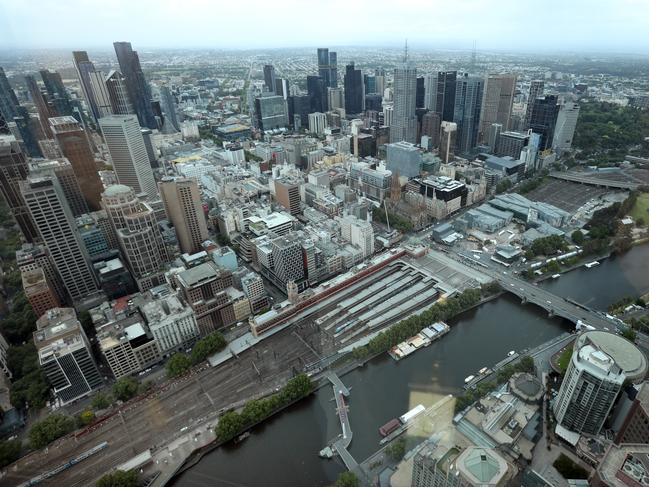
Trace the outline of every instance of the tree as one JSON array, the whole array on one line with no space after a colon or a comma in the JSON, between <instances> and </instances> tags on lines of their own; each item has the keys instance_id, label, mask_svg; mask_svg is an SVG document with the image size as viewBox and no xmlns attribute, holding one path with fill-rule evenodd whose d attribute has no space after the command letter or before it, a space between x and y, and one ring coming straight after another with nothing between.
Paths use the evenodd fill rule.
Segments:
<instances>
[{"instance_id":1,"label":"tree","mask_svg":"<svg viewBox=\"0 0 649 487\"><path fill-rule=\"evenodd\" d=\"M354 473L350 472L342 472L339 476L336 482L327 487L358 487L359 483L358 479Z\"/></svg>"},{"instance_id":2,"label":"tree","mask_svg":"<svg viewBox=\"0 0 649 487\"><path fill-rule=\"evenodd\" d=\"M635 340L637 336L637 332L630 328L626 328L621 334L621 336L633 342L635 342Z\"/></svg>"},{"instance_id":3,"label":"tree","mask_svg":"<svg viewBox=\"0 0 649 487\"><path fill-rule=\"evenodd\" d=\"M498 194L502 193L506 191L512 187L512 183L510 179L506 178L498 182L496 186L496 193Z\"/></svg>"},{"instance_id":4,"label":"tree","mask_svg":"<svg viewBox=\"0 0 649 487\"><path fill-rule=\"evenodd\" d=\"M577 245L582 245L584 241L585 237L583 233L579 230L576 230L572 232L571 236L571 240Z\"/></svg>"},{"instance_id":5,"label":"tree","mask_svg":"<svg viewBox=\"0 0 649 487\"><path fill-rule=\"evenodd\" d=\"M80 426L86 426L90 424L94 421L95 417L95 415L93 411L88 409L80 413L78 417L78 422Z\"/></svg>"},{"instance_id":6,"label":"tree","mask_svg":"<svg viewBox=\"0 0 649 487\"><path fill-rule=\"evenodd\" d=\"M385 453L394 461L400 461L404 456L406 452L406 442L405 438L399 438L391 443L388 447L386 447Z\"/></svg>"},{"instance_id":7,"label":"tree","mask_svg":"<svg viewBox=\"0 0 649 487\"><path fill-rule=\"evenodd\" d=\"M117 470L104 476L96 483L96 487L138 487L138 476L136 471L132 470L124 472L124 471Z\"/></svg>"},{"instance_id":8,"label":"tree","mask_svg":"<svg viewBox=\"0 0 649 487\"><path fill-rule=\"evenodd\" d=\"M44 447L53 441L61 437L74 430L75 426L74 419L66 415L58 413L54 413L43 420L34 424L29 433L29 437L32 448L39 449Z\"/></svg>"},{"instance_id":9,"label":"tree","mask_svg":"<svg viewBox=\"0 0 649 487\"><path fill-rule=\"evenodd\" d=\"M113 400L111 396L102 392L97 392L92 399L91 405L93 409L98 410L106 409L111 405Z\"/></svg>"},{"instance_id":10,"label":"tree","mask_svg":"<svg viewBox=\"0 0 649 487\"><path fill-rule=\"evenodd\" d=\"M167 376L171 378L176 377L182 375L188 371L192 365L190 357L186 354L182 353L176 353L168 360L166 366Z\"/></svg>"},{"instance_id":11,"label":"tree","mask_svg":"<svg viewBox=\"0 0 649 487\"><path fill-rule=\"evenodd\" d=\"M554 461L553 465L560 474L566 479L588 479L588 472L584 468L577 464L563 453Z\"/></svg>"},{"instance_id":12,"label":"tree","mask_svg":"<svg viewBox=\"0 0 649 487\"><path fill-rule=\"evenodd\" d=\"M123 401L127 401L133 397L138 393L139 384L137 380L132 377L125 377L120 379L114 384L113 389L113 394L116 399Z\"/></svg>"},{"instance_id":13,"label":"tree","mask_svg":"<svg viewBox=\"0 0 649 487\"><path fill-rule=\"evenodd\" d=\"M191 353L191 360L193 364L197 364L203 361L208 357L224 349L227 344L227 342L221 333L215 332L198 341L194 346Z\"/></svg>"},{"instance_id":14,"label":"tree","mask_svg":"<svg viewBox=\"0 0 649 487\"><path fill-rule=\"evenodd\" d=\"M19 440L0 441L0 469L12 463L17 460L20 456L21 448L21 444Z\"/></svg>"}]
</instances>

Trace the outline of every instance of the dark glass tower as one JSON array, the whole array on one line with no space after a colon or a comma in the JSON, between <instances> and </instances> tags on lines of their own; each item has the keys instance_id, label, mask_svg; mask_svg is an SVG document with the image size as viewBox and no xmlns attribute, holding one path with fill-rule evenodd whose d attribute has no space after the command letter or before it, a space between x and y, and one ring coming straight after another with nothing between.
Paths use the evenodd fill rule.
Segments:
<instances>
[{"instance_id":1,"label":"dark glass tower","mask_svg":"<svg viewBox=\"0 0 649 487\"><path fill-rule=\"evenodd\" d=\"M543 98L535 98L532 108L529 128L535 133L537 133L541 135L539 150L542 151L551 147L554 135L558 115L560 107L557 103L558 99L556 95L547 95Z\"/></svg>"},{"instance_id":2,"label":"dark glass tower","mask_svg":"<svg viewBox=\"0 0 649 487\"><path fill-rule=\"evenodd\" d=\"M0 67L0 133L7 133L8 131L7 123L13 120L18 114L19 103L15 94L9 83L5 73L2 67Z\"/></svg>"},{"instance_id":3,"label":"dark glass tower","mask_svg":"<svg viewBox=\"0 0 649 487\"><path fill-rule=\"evenodd\" d=\"M470 77L466 74L457 80L454 114L454 121L457 125L457 129L456 144L458 153L468 153L477 146L478 140L480 115L484 88L484 81L482 78Z\"/></svg>"},{"instance_id":4,"label":"dark glass tower","mask_svg":"<svg viewBox=\"0 0 649 487\"><path fill-rule=\"evenodd\" d=\"M131 42L115 42L114 46L121 72L125 79L126 88L132 105L137 115L139 123L142 127L147 127L151 129L158 129L158 124L151 103L151 95L150 88L142 70L137 52L132 50Z\"/></svg>"},{"instance_id":5,"label":"dark glass tower","mask_svg":"<svg viewBox=\"0 0 649 487\"><path fill-rule=\"evenodd\" d=\"M61 75L57 72L51 72L48 70L40 70L40 74L46 89L48 95L48 99L51 105L58 116L74 116L80 121L80 115L75 113L70 97L62 81Z\"/></svg>"},{"instance_id":6,"label":"dark glass tower","mask_svg":"<svg viewBox=\"0 0 649 487\"><path fill-rule=\"evenodd\" d=\"M337 66L337 52L329 52L328 48L317 48L318 68L318 74L323 80L325 88L330 87L338 87Z\"/></svg>"},{"instance_id":7,"label":"dark glass tower","mask_svg":"<svg viewBox=\"0 0 649 487\"><path fill-rule=\"evenodd\" d=\"M90 78L91 74L95 72L95 68L93 63L89 59L86 51L73 51L73 59L82 90L90 111L95 121L97 121L100 117L98 105L93 90Z\"/></svg>"},{"instance_id":8,"label":"dark glass tower","mask_svg":"<svg viewBox=\"0 0 649 487\"><path fill-rule=\"evenodd\" d=\"M457 71L450 71L446 72L439 72L438 75L436 109L437 113L439 113L442 121L453 121L454 113L455 96L457 76Z\"/></svg>"},{"instance_id":9,"label":"dark glass tower","mask_svg":"<svg viewBox=\"0 0 649 487\"><path fill-rule=\"evenodd\" d=\"M324 112L327 110L326 89L323 79L319 76L307 76L307 91L310 102L309 113L320 112Z\"/></svg>"},{"instance_id":10,"label":"dark glass tower","mask_svg":"<svg viewBox=\"0 0 649 487\"><path fill-rule=\"evenodd\" d=\"M275 72L273 65L268 64L263 66L264 79L265 85L268 91L274 94L278 93L277 92L277 84Z\"/></svg>"},{"instance_id":11,"label":"dark glass tower","mask_svg":"<svg viewBox=\"0 0 649 487\"><path fill-rule=\"evenodd\" d=\"M425 108L425 77L417 77L416 84L416 108Z\"/></svg>"},{"instance_id":12,"label":"dark glass tower","mask_svg":"<svg viewBox=\"0 0 649 487\"><path fill-rule=\"evenodd\" d=\"M354 61L350 63L345 68L344 87L345 109L347 114L357 114L363 112L363 80L361 70L355 69Z\"/></svg>"}]
</instances>

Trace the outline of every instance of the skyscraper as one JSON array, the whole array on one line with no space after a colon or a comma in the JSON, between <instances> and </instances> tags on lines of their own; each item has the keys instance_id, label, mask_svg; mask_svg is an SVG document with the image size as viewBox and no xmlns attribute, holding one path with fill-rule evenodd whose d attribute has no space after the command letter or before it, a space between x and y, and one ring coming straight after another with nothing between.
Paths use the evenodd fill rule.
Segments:
<instances>
[{"instance_id":1,"label":"skyscraper","mask_svg":"<svg viewBox=\"0 0 649 487\"><path fill-rule=\"evenodd\" d=\"M437 99L437 90L438 74L427 74L424 79L424 108L437 113L436 107Z\"/></svg>"},{"instance_id":2,"label":"skyscraper","mask_svg":"<svg viewBox=\"0 0 649 487\"><path fill-rule=\"evenodd\" d=\"M440 144L439 155L443 163L447 164L454 159L454 152L456 144L455 142L457 133L457 124L453 122L442 121L440 125Z\"/></svg>"},{"instance_id":3,"label":"skyscraper","mask_svg":"<svg viewBox=\"0 0 649 487\"><path fill-rule=\"evenodd\" d=\"M115 70L111 70L106 77L105 82L111 106L111 113L118 115L128 115L135 114L135 111L129 97L125 79L121 72Z\"/></svg>"},{"instance_id":4,"label":"skyscraper","mask_svg":"<svg viewBox=\"0 0 649 487\"><path fill-rule=\"evenodd\" d=\"M96 106L98 115L97 119L107 116L113 113L112 107L105 76L102 71L93 71L89 73L89 81Z\"/></svg>"},{"instance_id":5,"label":"skyscraper","mask_svg":"<svg viewBox=\"0 0 649 487\"><path fill-rule=\"evenodd\" d=\"M122 184L108 186L102 196L102 204L109 218L117 236L122 253L137 284L138 288L142 292L164 283L164 267L168 260L168 256L162 236L156 220L154 211L149 204L140 200L133 189Z\"/></svg>"},{"instance_id":6,"label":"skyscraper","mask_svg":"<svg viewBox=\"0 0 649 487\"><path fill-rule=\"evenodd\" d=\"M131 42L115 42L114 46L121 72L125 79L125 83L129 96L131 102L137 115L139 123L142 127L146 127L157 130L158 126L151 103L151 95L150 88L142 70L137 52L132 50Z\"/></svg>"},{"instance_id":7,"label":"skyscraper","mask_svg":"<svg viewBox=\"0 0 649 487\"><path fill-rule=\"evenodd\" d=\"M28 74L25 78L26 85L30 96L37 110L41 127L47 139L53 137L48 121L49 117L57 116L53 109L49 106L35 78Z\"/></svg>"},{"instance_id":8,"label":"skyscraper","mask_svg":"<svg viewBox=\"0 0 649 487\"><path fill-rule=\"evenodd\" d=\"M93 211L99 210L101 194L103 187L97 169L93 152L85 131L73 116L49 118L49 122L52 132L56 138L63 154L69 161L76 176L81 190L89 208Z\"/></svg>"},{"instance_id":9,"label":"skyscraper","mask_svg":"<svg viewBox=\"0 0 649 487\"><path fill-rule=\"evenodd\" d=\"M189 178L164 178L159 184L160 195L164 204L167 215L175 229L180 247L182 252L192 254L202 250L201 244L208 239L208 233L206 221L200 197L200 192L196 180Z\"/></svg>"},{"instance_id":10,"label":"skyscraper","mask_svg":"<svg viewBox=\"0 0 649 487\"><path fill-rule=\"evenodd\" d=\"M504 132L510 130L509 124L512 110L514 94L516 87L516 75L512 74L491 74L486 77L484 89L483 103L481 112L480 131L480 139L483 143L487 141L487 137L491 124L501 124Z\"/></svg>"},{"instance_id":11,"label":"skyscraper","mask_svg":"<svg viewBox=\"0 0 649 487\"><path fill-rule=\"evenodd\" d=\"M259 97L255 98L255 112L257 128L263 131L267 131L275 129L287 127L289 123L288 116L288 110L287 101L281 96L265 92Z\"/></svg>"},{"instance_id":12,"label":"skyscraper","mask_svg":"<svg viewBox=\"0 0 649 487\"><path fill-rule=\"evenodd\" d=\"M345 110L347 114L360 114L363 110L363 82L361 70L355 68L354 62L350 62L345 68L344 85Z\"/></svg>"},{"instance_id":13,"label":"skyscraper","mask_svg":"<svg viewBox=\"0 0 649 487\"><path fill-rule=\"evenodd\" d=\"M28 175L28 166L26 158L21 149L20 145L13 136L0 136L0 191L4 199L19 227L26 241L33 242L38 239L37 231L26 204L21 193L21 182L25 181Z\"/></svg>"},{"instance_id":14,"label":"skyscraper","mask_svg":"<svg viewBox=\"0 0 649 487\"><path fill-rule=\"evenodd\" d=\"M533 80L530 84L530 88L527 101L526 113L524 123L524 128L526 131L529 127L531 122L532 112L535 100L543 95L544 87L544 82L541 80Z\"/></svg>"},{"instance_id":15,"label":"skyscraper","mask_svg":"<svg viewBox=\"0 0 649 487\"><path fill-rule=\"evenodd\" d=\"M146 148L137 117L133 115L113 115L100 119L99 123L111 157L113 168L119 183L133 188L137 194L145 192L149 197L154 199L158 197L157 189Z\"/></svg>"},{"instance_id":16,"label":"skyscraper","mask_svg":"<svg viewBox=\"0 0 649 487\"><path fill-rule=\"evenodd\" d=\"M40 70L40 74L48 94L49 101L57 116L74 116L80 120L80 114L76 113L73 108L70 97L63 83L60 73L47 70Z\"/></svg>"},{"instance_id":17,"label":"skyscraper","mask_svg":"<svg viewBox=\"0 0 649 487\"><path fill-rule=\"evenodd\" d=\"M454 110L457 75L457 71L448 71L444 72L438 72L436 87L437 87L435 111L440 114L442 121L452 121L454 116Z\"/></svg>"},{"instance_id":18,"label":"skyscraper","mask_svg":"<svg viewBox=\"0 0 649 487\"><path fill-rule=\"evenodd\" d=\"M416 78L416 108L425 108L425 79L422 75Z\"/></svg>"},{"instance_id":19,"label":"skyscraper","mask_svg":"<svg viewBox=\"0 0 649 487\"><path fill-rule=\"evenodd\" d=\"M551 147L554 136L555 129L559 110L558 99L557 95L547 95L543 98L536 98L533 104L531 114L529 121L529 129L541 136L539 151L543 151Z\"/></svg>"},{"instance_id":20,"label":"skyscraper","mask_svg":"<svg viewBox=\"0 0 649 487\"><path fill-rule=\"evenodd\" d=\"M174 97L171 92L168 86L164 85L160 87L160 103L164 116L164 127L167 132L178 132L180 128L177 116Z\"/></svg>"},{"instance_id":21,"label":"skyscraper","mask_svg":"<svg viewBox=\"0 0 649 487\"><path fill-rule=\"evenodd\" d=\"M52 176L56 178L61 188L70 209L75 218L89 212L87 204L80 187L75 173L69 161L65 157L58 160L34 160L29 163L29 175L36 177Z\"/></svg>"},{"instance_id":22,"label":"skyscraper","mask_svg":"<svg viewBox=\"0 0 649 487\"><path fill-rule=\"evenodd\" d=\"M94 89L91 80L91 74L95 72L94 64L89 59L86 51L73 51L73 59L84 97L86 100L89 109L95 121L96 121L102 116L99 111L98 104L94 93Z\"/></svg>"},{"instance_id":23,"label":"skyscraper","mask_svg":"<svg viewBox=\"0 0 649 487\"><path fill-rule=\"evenodd\" d=\"M0 118L2 119L0 122L0 133L9 131L6 124L13 121L14 117L18 116L18 111L19 103L14 91L11 87L5 74L4 69L0 66Z\"/></svg>"},{"instance_id":24,"label":"skyscraper","mask_svg":"<svg viewBox=\"0 0 649 487\"><path fill-rule=\"evenodd\" d=\"M417 77L416 68L406 60L402 65L395 68L394 73L394 110L392 120L390 127L390 143L404 141L416 143L417 126L416 109L416 89Z\"/></svg>"},{"instance_id":25,"label":"skyscraper","mask_svg":"<svg viewBox=\"0 0 649 487\"><path fill-rule=\"evenodd\" d=\"M325 82L320 76L307 76L307 91L310 104L309 113L316 112L323 112L327 111L327 94ZM306 123L306 120L302 120L303 123Z\"/></svg>"},{"instance_id":26,"label":"skyscraper","mask_svg":"<svg viewBox=\"0 0 649 487\"><path fill-rule=\"evenodd\" d=\"M556 151L570 150L579 115L579 104L572 102L567 102L560 105L552 144L552 148Z\"/></svg>"},{"instance_id":27,"label":"skyscraper","mask_svg":"<svg viewBox=\"0 0 649 487\"><path fill-rule=\"evenodd\" d=\"M325 89L328 87L338 87L337 72L337 52L329 52L328 48L317 48L318 74L321 77L323 81Z\"/></svg>"},{"instance_id":28,"label":"skyscraper","mask_svg":"<svg viewBox=\"0 0 649 487\"><path fill-rule=\"evenodd\" d=\"M273 65L268 64L263 67L264 78L264 82L265 86L270 93L276 94L277 92L276 79L275 70Z\"/></svg>"},{"instance_id":29,"label":"skyscraper","mask_svg":"<svg viewBox=\"0 0 649 487\"><path fill-rule=\"evenodd\" d=\"M457 124L457 137L456 142L458 152L462 154L469 152L477 146L478 140L479 125L482 102L484 83L483 78L470 77L466 74L457 80L455 104L453 121Z\"/></svg>"},{"instance_id":30,"label":"skyscraper","mask_svg":"<svg viewBox=\"0 0 649 487\"><path fill-rule=\"evenodd\" d=\"M600 331L589 331L579 335L575 341L571 358L557 397L553 405L554 413L558 424L571 431L582 434L598 435L625 381L641 381L647 371L647 360L644 355L635 345L624 338L611 333Z\"/></svg>"},{"instance_id":31,"label":"skyscraper","mask_svg":"<svg viewBox=\"0 0 649 487\"><path fill-rule=\"evenodd\" d=\"M21 192L42 240L45 244L56 269L70 298L75 302L80 302L90 297L98 296L98 282L90 264L90 258L80 237L76 230L77 226L58 181L53 176L44 177L28 177L26 181L21 184Z\"/></svg>"}]
</instances>

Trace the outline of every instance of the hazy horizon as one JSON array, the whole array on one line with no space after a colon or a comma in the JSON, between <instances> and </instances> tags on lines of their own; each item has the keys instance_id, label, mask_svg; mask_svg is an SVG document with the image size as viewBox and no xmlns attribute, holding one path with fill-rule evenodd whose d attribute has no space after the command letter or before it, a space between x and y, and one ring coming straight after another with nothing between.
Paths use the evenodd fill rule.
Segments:
<instances>
[{"instance_id":1,"label":"hazy horizon","mask_svg":"<svg viewBox=\"0 0 649 487\"><path fill-rule=\"evenodd\" d=\"M19 2L0 0L0 46L4 49L111 49L115 40L130 40L136 49L217 49L234 50L306 48L318 46L399 47L406 38L413 49L470 50L475 40L478 51L592 53L611 53L645 55L649 49L649 36L639 36L649 18L649 3L642 0L547 1L542 4L525 0L502 0L498 3L481 0L399 0L383 0L348 2L340 0L306 2L290 0L270 4L256 0L241 3L229 2L222 4L207 0L185 0L181 3L168 0L115 0L109 3L90 0L34 0Z\"/></svg>"}]
</instances>

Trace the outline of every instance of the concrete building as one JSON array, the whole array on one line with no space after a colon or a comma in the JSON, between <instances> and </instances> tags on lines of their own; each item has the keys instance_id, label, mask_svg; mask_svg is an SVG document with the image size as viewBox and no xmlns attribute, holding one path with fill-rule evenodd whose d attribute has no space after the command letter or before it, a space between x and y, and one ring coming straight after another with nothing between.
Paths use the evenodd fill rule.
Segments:
<instances>
[{"instance_id":1,"label":"concrete building","mask_svg":"<svg viewBox=\"0 0 649 487\"><path fill-rule=\"evenodd\" d=\"M340 219L341 231L342 238L361 249L364 258L371 256L374 252L374 235L373 228L370 222L361 220L351 215L346 215Z\"/></svg>"},{"instance_id":2,"label":"concrete building","mask_svg":"<svg viewBox=\"0 0 649 487\"><path fill-rule=\"evenodd\" d=\"M187 178L170 178L166 177L159 184L159 191L168 217L176 231L181 251L189 254L201 251L201 244L208 239L207 225L201 200L198 185L195 179Z\"/></svg>"},{"instance_id":3,"label":"concrete building","mask_svg":"<svg viewBox=\"0 0 649 487\"><path fill-rule=\"evenodd\" d=\"M643 382L640 386L635 397L630 403L625 415L624 414L622 423L616 434L614 441L617 444L649 444L649 382Z\"/></svg>"},{"instance_id":4,"label":"concrete building","mask_svg":"<svg viewBox=\"0 0 649 487\"><path fill-rule=\"evenodd\" d=\"M447 164L455 159L455 149L457 130L457 124L449 121L442 121L440 125L441 129L439 155L443 164Z\"/></svg>"},{"instance_id":5,"label":"concrete building","mask_svg":"<svg viewBox=\"0 0 649 487\"><path fill-rule=\"evenodd\" d=\"M57 178L73 216L77 217L83 214L88 213L89 209L76 176L70 163L65 157L58 160L40 160L30 162L29 167L30 175L34 177L41 176L52 176Z\"/></svg>"},{"instance_id":6,"label":"concrete building","mask_svg":"<svg viewBox=\"0 0 649 487\"><path fill-rule=\"evenodd\" d=\"M410 178L420 176L422 159L421 150L412 143L402 141L393 143L387 145L387 168L394 174Z\"/></svg>"},{"instance_id":7,"label":"concrete building","mask_svg":"<svg viewBox=\"0 0 649 487\"><path fill-rule=\"evenodd\" d=\"M416 107L416 95L417 73L416 68L406 60L403 64L395 68L393 85L394 89L394 110L390 127L390 143L405 141L412 143L416 143L417 128Z\"/></svg>"},{"instance_id":8,"label":"concrete building","mask_svg":"<svg viewBox=\"0 0 649 487\"><path fill-rule=\"evenodd\" d=\"M241 285L244 293L250 302L252 314L257 314L262 310L268 308L269 303L267 294L262 277L253 272L250 272L241 278Z\"/></svg>"},{"instance_id":9,"label":"concrete building","mask_svg":"<svg viewBox=\"0 0 649 487\"><path fill-rule=\"evenodd\" d=\"M412 487L505 487L510 479L509 465L498 452L492 449L472 446L461 452L457 447L449 448L442 446L425 445L415 454L412 473Z\"/></svg>"},{"instance_id":10,"label":"concrete building","mask_svg":"<svg viewBox=\"0 0 649 487\"><path fill-rule=\"evenodd\" d=\"M406 198L411 199L423 206L431 217L437 219L442 219L457 211L466 205L467 201L468 190L465 183L443 176L430 176L425 179L415 179L410 182L407 188Z\"/></svg>"},{"instance_id":11,"label":"concrete building","mask_svg":"<svg viewBox=\"0 0 649 487\"><path fill-rule=\"evenodd\" d=\"M180 300L177 294L173 293L167 284L150 289L138 302L138 306L154 338L161 355L169 355L177 351L182 351L192 346L199 337L200 333L196 317L192 308Z\"/></svg>"},{"instance_id":12,"label":"concrete building","mask_svg":"<svg viewBox=\"0 0 649 487\"><path fill-rule=\"evenodd\" d=\"M103 188L88 135L76 119L71 116L49 118L50 128L60 147L63 154L71 164L81 190L90 210L95 211L100 209L100 199Z\"/></svg>"},{"instance_id":13,"label":"concrete building","mask_svg":"<svg viewBox=\"0 0 649 487\"><path fill-rule=\"evenodd\" d=\"M636 381L643 378L647 371L647 361L644 355L634 344L623 338L611 333L600 331L590 331L580 334L574 343L572 356L558 395L554 403L553 408L558 425L572 432L598 435L612 407L625 380Z\"/></svg>"},{"instance_id":14,"label":"concrete building","mask_svg":"<svg viewBox=\"0 0 649 487\"><path fill-rule=\"evenodd\" d=\"M213 260L219 267L226 269L232 272L236 271L239 266L238 265L236 253L228 246L224 246L217 249L209 253Z\"/></svg>"},{"instance_id":15,"label":"concrete building","mask_svg":"<svg viewBox=\"0 0 649 487\"><path fill-rule=\"evenodd\" d=\"M431 148L435 148L439 147L440 141L441 118L440 118L439 114L433 111L430 111L423 115L422 119L421 128L421 133L422 137L427 136L429 137L430 143Z\"/></svg>"},{"instance_id":16,"label":"concrete building","mask_svg":"<svg viewBox=\"0 0 649 487\"><path fill-rule=\"evenodd\" d=\"M494 154L499 157L503 157L508 156L517 160L521 157L521 151L528 145L530 138L530 134L528 133L515 132L511 131L501 132L497 137L495 147L493 146Z\"/></svg>"},{"instance_id":17,"label":"concrete building","mask_svg":"<svg viewBox=\"0 0 649 487\"><path fill-rule=\"evenodd\" d=\"M558 112L554 136L552 142L552 147L555 151L559 152L571 149L574 134L578 119L580 106L579 108L579 103L569 102L561 104Z\"/></svg>"},{"instance_id":18,"label":"concrete building","mask_svg":"<svg viewBox=\"0 0 649 487\"><path fill-rule=\"evenodd\" d=\"M122 185L113 185L108 187L102 196L102 203L117 237L121 251L134 278L141 292L164 283L164 271L168 258L167 250L156 219L154 211L148 203L140 201L132 188Z\"/></svg>"},{"instance_id":19,"label":"concrete building","mask_svg":"<svg viewBox=\"0 0 649 487\"><path fill-rule=\"evenodd\" d=\"M102 378L92 355L90 344L73 308L53 308L36 321L37 329L34 333L34 341L38 355L39 364L52 386L53 392L62 403L66 404L89 394L103 384Z\"/></svg>"},{"instance_id":20,"label":"concrete building","mask_svg":"<svg viewBox=\"0 0 649 487\"><path fill-rule=\"evenodd\" d=\"M137 194L146 193L150 199L158 199L157 189L145 144L137 117L133 115L113 115L100 119L99 124L111 157L113 168L119 183L133 188Z\"/></svg>"},{"instance_id":21,"label":"concrete building","mask_svg":"<svg viewBox=\"0 0 649 487\"><path fill-rule=\"evenodd\" d=\"M308 124L309 132L318 135L323 135L326 127L327 127L327 118L325 114L320 112L308 113Z\"/></svg>"},{"instance_id":22,"label":"concrete building","mask_svg":"<svg viewBox=\"0 0 649 487\"><path fill-rule=\"evenodd\" d=\"M619 445L611 445L595 469L589 480L590 487L637 487L649 484L649 445L637 443L630 443Z\"/></svg>"},{"instance_id":23,"label":"concrete building","mask_svg":"<svg viewBox=\"0 0 649 487\"><path fill-rule=\"evenodd\" d=\"M56 179L51 177L33 178L29 177L22 185L22 194L37 228L41 239L46 245L48 253L65 288L70 299L77 303L99 297L98 283L95 275L90 265L90 258L76 229L76 223L64 197L62 189Z\"/></svg>"},{"instance_id":24,"label":"concrete building","mask_svg":"<svg viewBox=\"0 0 649 487\"><path fill-rule=\"evenodd\" d=\"M213 262L207 262L178 273L174 278L179 293L192 309L195 314L198 327L201 336L205 336L212 332L236 322L232 302L226 290L233 285L232 274L229 270L221 269Z\"/></svg>"},{"instance_id":25,"label":"concrete building","mask_svg":"<svg viewBox=\"0 0 649 487\"><path fill-rule=\"evenodd\" d=\"M275 191L275 195L277 202L290 212L291 215L297 215L301 213L300 200L300 185L296 182L285 179L275 179L274 183Z\"/></svg>"},{"instance_id":26,"label":"concrete building","mask_svg":"<svg viewBox=\"0 0 649 487\"><path fill-rule=\"evenodd\" d=\"M510 130L510 121L512 110L517 78L516 74L488 74L485 79L483 99L480 122L480 140L485 143L489 128L494 123L501 125L504 131Z\"/></svg>"},{"instance_id":27,"label":"concrete building","mask_svg":"<svg viewBox=\"0 0 649 487\"><path fill-rule=\"evenodd\" d=\"M40 267L32 270L27 270L21 273L22 284L24 293L32 308L36 317L40 317L48 311L61 305L55 291L51 288L45 276L44 272Z\"/></svg>"},{"instance_id":28,"label":"concrete building","mask_svg":"<svg viewBox=\"0 0 649 487\"><path fill-rule=\"evenodd\" d=\"M8 136L0 135L0 192L27 242L33 242L38 239L38 235L37 230L21 193L20 186L21 182L25 181L29 172L27 159L21 148L20 143L12 136Z\"/></svg>"},{"instance_id":29,"label":"concrete building","mask_svg":"<svg viewBox=\"0 0 649 487\"><path fill-rule=\"evenodd\" d=\"M392 180L392 172L381 167L373 168L372 165L366 162L360 162L356 163L352 163L349 175L349 186L363 195L371 199L381 202L390 195Z\"/></svg>"},{"instance_id":30,"label":"concrete building","mask_svg":"<svg viewBox=\"0 0 649 487\"><path fill-rule=\"evenodd\" d=\"M54 292L59 302L65 302L68 296L60 276L57 271L45 245L41 244L31 244L27 243L22 245L21 249L16 251L16 264L21 274L25 272L38 269L42 270L50 287Z\"/></svg>"},{"instance_id":31,"label":"concrete building","mask_svg":"<svg viewBox=\"0 0 649 487\"><path fill-rule=\"evenodd\" d=\"M275 282L281 289L285 289L288 282L292 281L297 284L305 279L305 272L301 241L293 235L288 235L275 238L270 241L270 246L273 264L272 271L275 278Z\"/></svg>"}]
</instances>

